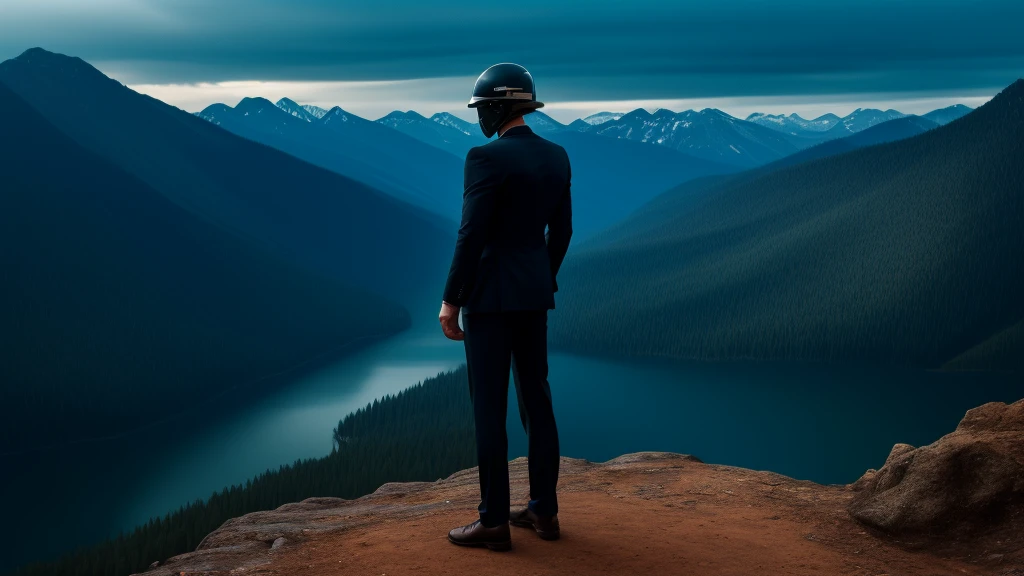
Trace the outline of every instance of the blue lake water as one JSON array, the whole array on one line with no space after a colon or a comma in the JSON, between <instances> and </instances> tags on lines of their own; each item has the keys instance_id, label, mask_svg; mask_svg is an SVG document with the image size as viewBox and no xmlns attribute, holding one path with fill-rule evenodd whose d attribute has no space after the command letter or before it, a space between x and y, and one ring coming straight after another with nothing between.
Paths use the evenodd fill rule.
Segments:
<instances>
[{"instance_id":1,"label":"blue lake water","mask_svg":"<svg viewBox=\"0 0 1024 576\"><path fill-rule=\"evenodd\" d=\"M989 401L1012 401L1024 397L1024 383L1019 376L976 373L955 374L886 367L852 367L790 363L703 363L627 362L553 353L550 360L550 379L563 454L599 461L632 451L655 450L691 453L709 462L776 471L786 475L826 483L851 483L867 468L880 466L894 443L927 444L953 429L966 410ZM342 416L376 399L463 363L462 345L446 341L431 322L287 383L234 411L212 404L161 425L114 441L75 446L61 453L30 454L4 460L1 490L24 497L10 500L4 516L9 519L0 538L16 546L0 568L34 557L44 557L131 527L230 484L242 482L267 469L302 458L321 456L331 451L331 432ZM513 398L509 404L510 457L524 454L526 445ZM40 529L55 536L41 548L35 546Z\"/></svg>"}]
</instances>

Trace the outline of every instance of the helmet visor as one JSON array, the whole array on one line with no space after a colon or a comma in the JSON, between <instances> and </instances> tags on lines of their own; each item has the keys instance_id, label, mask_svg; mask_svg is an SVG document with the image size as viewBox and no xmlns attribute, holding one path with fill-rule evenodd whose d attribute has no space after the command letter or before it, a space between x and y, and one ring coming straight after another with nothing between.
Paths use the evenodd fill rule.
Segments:
<instances>
[{"instance_id":1,"label":"helmet visor","mask_svg":"<svg viewBox=\"0 0 1024 576\"><path fill-rule=\"evenodd\" d=\"M481 105L482 103L492 101L504 101L508 100L513 101L532 101L534 97L532 93L524 92L506 92L505 95L499 96L473 96L468 103L468 107L475 108Z\"/></svg>"}]
</instances>

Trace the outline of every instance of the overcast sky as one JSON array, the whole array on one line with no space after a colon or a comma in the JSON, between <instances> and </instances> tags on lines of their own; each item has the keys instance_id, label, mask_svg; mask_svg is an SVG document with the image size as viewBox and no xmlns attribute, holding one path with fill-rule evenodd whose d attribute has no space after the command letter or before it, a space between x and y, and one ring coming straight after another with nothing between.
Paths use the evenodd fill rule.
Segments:
<instances>
[{"instance_id":1,"label":"overcast sky","mask_svg":"<svg viewBox=\"0 0 1024 576\"><path fill-rule=\"evenodd\" d=\"M537 79L538 93L554 117L564 121L599 110L625 111L636 107L681 109L714 106L743 117L750 112L844 113L858 106L895 107L907 112L922 112L957 101L977 106L1024 73L1023 2L1016 0L951 1L947 0L717 0L710 2L627 0L470 2L394 0L355 1L327 0L0 0L0 60L34 46L81 57L127 85L193 112L213 102L235 103L244 96L287 97L327 107L335 104L372 119L395 109L412 109L428 114L445 109L471 118L465 106L475 77L491 63L511 60L527 66Z\"/></svg>"}]
</instances>

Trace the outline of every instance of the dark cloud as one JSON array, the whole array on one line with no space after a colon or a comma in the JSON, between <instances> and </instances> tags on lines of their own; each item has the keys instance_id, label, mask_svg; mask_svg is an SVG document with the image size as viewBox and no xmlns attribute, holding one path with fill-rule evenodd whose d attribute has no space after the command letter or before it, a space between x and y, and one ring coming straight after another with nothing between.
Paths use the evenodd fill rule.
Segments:
<instances>
[{"instance_id":1,"label":"dark cloud","mask_svg":"<svg viewBox=\"0 0 1024 576\"><path fill-rule=\"evenodd\" d=\"M106 64L130 83L175 83L250 79L273 80L382 80L474 75L495 61L517 61L532 69L549 98L584 100L868 92L969 91L1004 86L1024 73L1024 42L1019 41L1024 5L1020 0L964 2L912 0L890 1L793 1L725 0L701 3L651 0L571 2L521 0L512 3L388 0L355 3L321 0L220 0L216 2L139 0L96 0L89 9L59 9L76 4L70 0L8 0L0 11L0 55L11 56L35 44Z\"/></svg>"}]
</instances>

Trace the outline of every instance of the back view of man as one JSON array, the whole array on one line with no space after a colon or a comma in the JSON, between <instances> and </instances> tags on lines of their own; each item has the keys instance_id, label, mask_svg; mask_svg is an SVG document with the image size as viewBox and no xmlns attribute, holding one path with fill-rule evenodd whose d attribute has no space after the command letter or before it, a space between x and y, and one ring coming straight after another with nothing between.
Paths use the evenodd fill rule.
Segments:
<instances>
[{"instance_id":1,"label":"back view of man","mask_svg":"<svg viewBox=\"0 0 1024 576\"><path fill-rule=\"evenodd\" d=\"M466 159L462 221L438 319L447 338L465 341L471 396L474 410L481 493L478 520L448 533L451 543L506 551L511 545L509 523L534 529L544 540L559 538L556 491L559 462L558 438L547 377L547 311L555 307L556 276L568 248L571 235L570 163L565 149L534 134L522 117L544 105L536 99L533 77L520 65L505 63L489 67L477 80L469 107L477 109L481 128L488 139L497 131L499 139L470 150ZM529 438L530 501L524 509L510 510L506 425L509 370L514 377L523 424ZM465 331L458 324L460 308Z\"/></svg>"}]
</instances>

